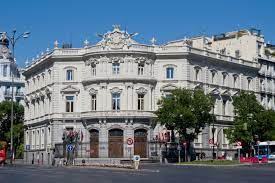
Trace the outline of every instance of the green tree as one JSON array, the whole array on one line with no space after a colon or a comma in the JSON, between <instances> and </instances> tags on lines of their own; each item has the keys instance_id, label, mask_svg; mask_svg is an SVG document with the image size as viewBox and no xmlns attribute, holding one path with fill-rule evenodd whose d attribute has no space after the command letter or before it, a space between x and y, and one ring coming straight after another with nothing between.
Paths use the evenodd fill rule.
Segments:
<instances>
[{"instance_id":1,"label":"green tree","mask_svg":"<svg viewBox=\"0 0 275 183\"><path fill-rule=\"evenodd\" d=\"M14 102L14 118L13 135L13 139L16 157L22 157L23 155L22 145L24 141L23 142L24 134L23 126L24 112L24 108L21 104ZM11 117L10 118L11 112L11 101L4 101L0 103L0 140L4 140L8 142L10 142L10 131L11 121L10 123Z\"/></svg>"},{"instance_id":2,"label":"green tree","mask_svg":"<svg viewBox=\"0 0 275 183\"><path fill-rule=\"evenodd\" d=\"M275 115L274 111L270 110L265 110L263 106L257 101L256 97L253 93L241 92L239 96L233 97L233 101L234 111L236 115L234 119L233 126L226 131L228 137L231 143L233 143L237 141L241 141L244 147L244 151L246 151L250 148L250 144L255 140L262 140L260 141L268 140L272 140L272 130L274 133L275 119ZM258 139L255 139L255 136L258 136Z\"/></svg>"},{"instance_id":3,"label":"green tree","mask_svg":"<svg viewBox=\"0 0 275 183\"><path fill-rule=\"evenodd\" d=\"M194 140L194 139L201 131L206 125L211 123L215 120L215 116L209 112L213 109L214 101L210 95L205 95L203 90L197 89L193 91L186 89L177 89L172 91L172 95L168 97L162 97L160 101L158 102L159 108L155 113L157 116L157 120L168 129L173 131L176 130L179 134L181 139L189 142Z\"/></svg>"}]
</instances>

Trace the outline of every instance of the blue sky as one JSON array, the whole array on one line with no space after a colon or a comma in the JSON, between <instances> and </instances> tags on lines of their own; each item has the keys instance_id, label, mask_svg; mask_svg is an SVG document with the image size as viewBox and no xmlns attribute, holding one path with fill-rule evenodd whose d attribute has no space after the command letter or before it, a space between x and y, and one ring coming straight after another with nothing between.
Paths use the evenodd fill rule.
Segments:
<instances>
[{"instance_id":1,"label":"blue sky","mask_svg":"<svg viewBox=\"0 0 275 183\"><path fill-rule=\"evenodd\" d=\"M15 52L19 66L23 66L26 59L30 59L48 48L52 48L54 40L61 42L72 42L73 47L82 47L84 39L88 39L91 43L95 43L100 40L94 35L97 33L104 33L112 29L112 25L118 24L129 32L138 32L139 34L135 39L139 42L144 43L148 43L153 36L161 43L171 40L198 35L203 33L209 35L235 30L239 28L247 28L254 27L262 30L266 40L275 43L275 0L135 0L48 0L6 0L1 2L1 12L0 31L5 31L9 32L15 27L18 32L31 31L31 35L29 39L25 40L21 40L17 43Z\"/></svg>"}]
</instances>

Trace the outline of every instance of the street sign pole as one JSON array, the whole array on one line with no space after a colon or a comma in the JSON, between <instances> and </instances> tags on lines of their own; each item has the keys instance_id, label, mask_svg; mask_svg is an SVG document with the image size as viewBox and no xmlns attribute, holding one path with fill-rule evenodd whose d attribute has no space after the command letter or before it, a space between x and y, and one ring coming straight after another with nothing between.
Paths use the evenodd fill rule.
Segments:
<instances>
[{"instance_id":1,"label":"street sign pole","mask_svg":"<svg viewBox=\"0 0 275 183\"><path fill-rule=\"evenodd\" d=\"M239 164L240 162L240 148L238 148L238 154Z\"/></svg>"}]
</instances>

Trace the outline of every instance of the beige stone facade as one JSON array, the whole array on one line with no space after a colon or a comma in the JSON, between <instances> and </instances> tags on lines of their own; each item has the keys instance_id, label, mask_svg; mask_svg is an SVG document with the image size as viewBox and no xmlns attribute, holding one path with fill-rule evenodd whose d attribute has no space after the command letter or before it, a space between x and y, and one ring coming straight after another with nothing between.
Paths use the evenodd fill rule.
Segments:
<instances>
[{"instance_id":1,"label":"beige stone facade","mask_svg":"<svg viewBox=\"0 0 275 183\"><path fill-rule=\"evenodd\" d=\"M95 45L91 45L85 40L83 48L59 48L57 41L53 50L46 53L27 67L24 73L26 78L25 117L25 144L29 147L26 151L26 160L30 161L37 157L48 163L51 161L53 150L57 151L57 145L62 143L62 133L70 128L83 134L83 145L78 152L81 157L106 158L111 157L127 158L137 152L148 158L159 154L158 150L153 142L158 134L159 138L166 128L154 123L154 113L157 109L157 101L163 96L168 95L173 89L182 87L192 89L199 87L207 93L211 93L216 99L214 112L219 122L215 126L215 137L218 141L220 152L235 151L233 146L229 144L223 130L232 124L234 113L233 115L232 97L242 90L254 92L264 106L275 109L274 99L275 89L273 78L274 72L274 58L266 56L264 50L267 46L264 42L263 36L253 30L245 30L228 33L210 38L204 36L187 39L172 41L162 45L156 45L153 40L152 45L140 44L133 40L134 35L120 30L119 26L115 26L114 30L99 36L103 39ZM207 141L212 138L211 127L206 127L194 142L194 146L198 152L210 152L211 145ZM137 139L132 149L126 143L128 138ZM112 148L117 148L114 153ZM116 147L113 143L118 143Z\"/></svg>"}]
</instances>

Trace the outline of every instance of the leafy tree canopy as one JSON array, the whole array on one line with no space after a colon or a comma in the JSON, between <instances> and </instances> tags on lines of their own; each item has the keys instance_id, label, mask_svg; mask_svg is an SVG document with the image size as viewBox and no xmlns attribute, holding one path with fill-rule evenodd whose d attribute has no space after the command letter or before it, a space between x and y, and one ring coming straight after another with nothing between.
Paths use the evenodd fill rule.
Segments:
<instances>
[{"instance_id":1,"label":"leafy tree canopy","mask_svg":"<svg viewBox=\"0 0 275 183\"><path fill-rule=\"evenodd\" d=\"M158 101L159 109L155 113L157 116L157 120L169 130L175 130L180 133L181 138L189 140L193 140L196 136L201 130L203 128L208 124L212 123L215 119L214 115L210 113L211 109L213 108L214 102L211 96L204 94L203 90L197 89L193 91L186 89L177 89L172 91L172 95L169 95L169 97L163 97Z\"/></svg>"},{"instance_id":2,"label":"leafy tree canopy","mask_svg":"<svg viewBox=\"0 0 275 183\"><path fill-rule=\"evenodd\" d=\"M233 101L234 111L236 115L234 119L233 126L226 131L226 132L231 143L238 141L242 141L245 146L249 146L252 141L257 140L263 141L270 140L274 139L275 123L275 112L271 110L265 110L263 106L257 101L256 96L252 93L241 92L239 96L234 96ZM254 139L257 135L258 139Z\"/></svg>"},{"instance_id":3,"label":"leafy tree canopy","mask_svg":"<svg viewBox=\"0 0 275 183\"><path fill-rule=\"evenodd\" d=\"M23 129L24 109L24 108L21 104L14 102L14 113L13 140L15 149L17 153L16 154L17 156L21 156L23 152L21 147L20 149L20 144L22 147L23 142L23 138L24 134ZM10 137L11 117L11 101L2 101L4 102L0 102L0 140L4 140L5 141L10 142Z\"/></svg>"}]
</instances>

